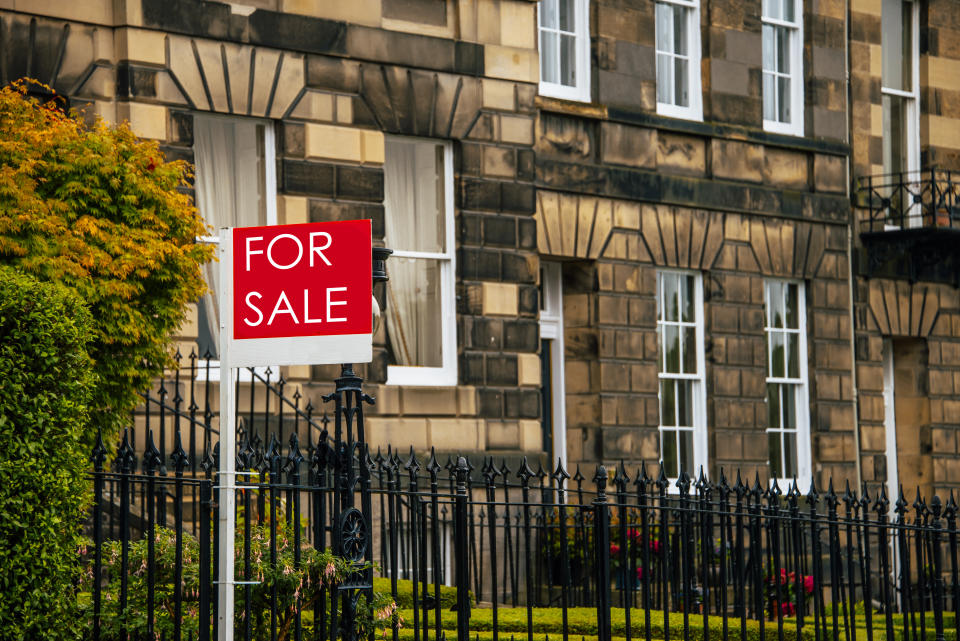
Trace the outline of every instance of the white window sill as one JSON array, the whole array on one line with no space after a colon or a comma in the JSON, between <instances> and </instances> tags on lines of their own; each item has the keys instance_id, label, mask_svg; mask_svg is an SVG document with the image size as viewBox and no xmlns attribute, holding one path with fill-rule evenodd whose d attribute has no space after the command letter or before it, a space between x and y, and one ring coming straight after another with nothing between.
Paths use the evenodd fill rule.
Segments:
<instances>
[{"instance_id":1,"label":"white window sill","mask_svg":"<svg viewBox=\"0 0 960 641\"><path fill-rule=\"evenodd\" d=\"M772 133L802 137L803 135L803 128L802 123L785 123L777 121L772 121L764 119L763 126L764 131Z\"/></svg>"},{"instance_id":2,"label":"white window sill","mask_svg":"<svg viewBox=\"0 0 960 641\"><path fill-rule=\"evenodd\" d=\"M703 118L702 110L695 107L685 107L664 103L657 102L657 114L663 116L693 121L702 122Z\"/></svg>"},{"instance_id":3,"label":"white window sill","mask_svg":"<svg viewBox=\"0 0 960 641\"><path fill-rule=\"evenodd\" d=\"M541 82L539 85L539 94L543 96L558 99L589 103L590 102L589 87L573 86L568 86L555 83Z\"/></svg>"}]
</instances>

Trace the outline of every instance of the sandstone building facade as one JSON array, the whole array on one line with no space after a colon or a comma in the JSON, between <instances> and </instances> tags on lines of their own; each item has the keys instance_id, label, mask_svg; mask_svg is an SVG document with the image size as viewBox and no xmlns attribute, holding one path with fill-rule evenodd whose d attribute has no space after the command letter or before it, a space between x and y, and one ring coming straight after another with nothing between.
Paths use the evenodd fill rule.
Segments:
<instances>
[{"instance_id":1,"label":"sandstone building facade","mask_svg":"<svg viewBox=\"0 0 960 641\"><path fill-rule=\"evenodd\" d=\"M375 339L375 360L361 370L379 401L368 422L371 443L568 460L645 462L649 471L759 474L763 478L918 484L937 490L960 484L957 432L960 423L960 311L951 227L960 213L948 170L960 168L960 4L953 0L495 0L247 0L225 3L196 0L0 0L0 82L35 76L93 115L130 122L137 134L159 140L166 155L196 162L195 201L212 226L371 218L376 241L392 248L386 324ZM212 298L199 302L182 334L183 343L214 350L216 307ZM309 397L327 392L335 369L286 368ZM932 193L954 194L940 206L928 205Z\"/></svg>"}]
</instances>

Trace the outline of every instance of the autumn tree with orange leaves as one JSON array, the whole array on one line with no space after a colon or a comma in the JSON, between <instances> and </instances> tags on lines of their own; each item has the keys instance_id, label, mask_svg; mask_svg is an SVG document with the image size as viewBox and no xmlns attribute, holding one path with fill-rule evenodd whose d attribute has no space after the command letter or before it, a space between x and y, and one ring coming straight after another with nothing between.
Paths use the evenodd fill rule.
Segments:
<instances>
[{"instance_id":1,"label":"autumn tree with orange leaves","mask_svg":"<svg viewBox=\"0 0 960 641\"><path fill-rule=\"evenodd\" d=\"M138 395L169 360L170 338L183 321L188 303L198 300L205 289L201 268L212 256L212 249L195 241L207 231L189 195L183 191L191 177L189 165L182 161L165 162L156 142L138 139L126 124L112 126L99 119L89 125L78 112L63 113L53 101L43 105L27 96L25 83L0 89L0 260L40 280L59 282L77 293L92 311L93 327L89 348L98 378L91 409L93 424L104 430L104 440L111 442L138 402Z\"/></svg>"}]
</instances>

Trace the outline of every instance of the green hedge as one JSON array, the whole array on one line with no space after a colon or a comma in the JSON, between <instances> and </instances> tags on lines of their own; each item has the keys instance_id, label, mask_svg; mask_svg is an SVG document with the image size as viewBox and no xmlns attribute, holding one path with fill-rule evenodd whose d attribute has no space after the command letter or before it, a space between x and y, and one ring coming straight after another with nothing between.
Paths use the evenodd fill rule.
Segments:
<instances>
[{"instance_id":1,"label":"green hedge","mask_svg":"<svg viewBox=\"0 0 960 641\"><path fill-rule=\"evenodd\" d=\"M557 640L562 638L562 611L558 608L533 608L533 638L537 641L545 641L547 637ZM568 631L571 638L576 640L595 641L597 637L596 609L591 608L569 608L568 613ZM512 637L521 641L527 638L527 614L525 608L498 608L498 627L500 639L508 640ZM694 641L723 641L722 619L718 616L709 616L708 635L703 635L702 615L689 614L689 638ZM471 641L493 639L492 608L474 608L470 620ZM611 629L614 639L626 639L625 610L614 607L611 611ZM645 639L644 611L634 608L631 612L631 639ZM441 626L448 640L456 639L456 613L445 608L441 618ZM669 618L669 639L683 639L683 613L670 613ZM653 611L651 619L651 638L658 641L664 638L663 611ZM413 611L404 608L401 612L404 622L400 635L401 639L413 638ZM883 615L874 614L873 641L886 641ZM748 641L761 641L759 621L748 619L746 623L746 637ZM783 639L793 641L797 638L795 620L787 617L783 624ZM777 621L766 621L763 638L767 641L779 641ZM730 617L728 621L728 639L737 640L741 639L739 618ZM808 617L801 631L800 641L814 641L813 617ZM956 641L956 636L952 614L945 616L945 641ZM894 641L903 641L902 615L894 615ZM856 637L857 641L868 641L862 616L857 620ZM927 634L933 639L932 615L928 615ZM839 622L840 638L846 638L842 617ZM827 619L827 636L832 636L832 620ZM431 613L429 624L433 631L434 621ZM951 626L946 625L948 619Z\"/></svg>"},{"instance_id":2,"label":"green hedge","mask_svg":"<svg viewBox=\"0 0 960 641\"><path fill-rule=\"evenodd\" d=\"M400 609L408 609L413 607L412 580L397 580L397 595L395 600ZM456 587L440 585L440 596L441 606L444 610L448 610L456 604ZM392 587L390 578L374 577L373 582L374 591L386 594L391 594ZM433 596L434 586L431 582L427 587L427 593ZM418 599L422 609L422 584L418 590Z\"/></svg>"},{"instance_id":3,"label":"green hedge","mask_svg":"<svg viewBox=\"0 0 960 641\"><path fill-rule=\"evenodd\" d=\"M501 638L525 637L527 630L527 614L525 608L499 608L498 613L498 628ZM568 613L568 633L578 639L582 636L588 639L597 637L596 609L592 608L569 608ZM558 608L533 608L533 631L537 637L551 636L560 639L562 631L562 610ZM492 609L476 607L471 614L470 626L471 634L493 632ZM611 631L614 637L625 637L627 632L624 609L612 608L611 613ZM641 640L645 634L643 609L631 609L631 637ZM682 638L684 621L682 613L669 613L669 631L671 639ZM652 611L651 622L651 639L664 639L663 611ZM689 614L689 633L691 639L704 640L702 615ZM708 641L721 641L723 637L722 620L718 617L710 617L707 637ZM456 622L456 612L444 611L442 618L442 628L447 631L447 638L455 638ZM746 627L747 641L761 641L759 622L748 619ZM740 619L729 618L728 623L728 639L740 639ZM768 641L776 641L778 637L777 622L765 622L764 638ZM796 640L796 627L791 621L784 621L784 639ZM812 627L806 625L801 631L801 641L813 641L815 637ZM412 627L414 613L410 610L401 610L405 628Z\"/></svg>"},{"instance_id":4,"label":"green hedge","mask_svg":"<svg viewBox=\"0 0 960 641\"><path fill-rule=\"evenodd\" d=\"M0 596L0 640L75 639L79 626L74 590L79 577L78 548L81 542L80 528L90 496L86 475L93 438L89 425L87 404L94 380L86 347L92 319L81 301L58 285L41 283L9 267L0 267L0 479Z\"/></svg>"}]
</instances>

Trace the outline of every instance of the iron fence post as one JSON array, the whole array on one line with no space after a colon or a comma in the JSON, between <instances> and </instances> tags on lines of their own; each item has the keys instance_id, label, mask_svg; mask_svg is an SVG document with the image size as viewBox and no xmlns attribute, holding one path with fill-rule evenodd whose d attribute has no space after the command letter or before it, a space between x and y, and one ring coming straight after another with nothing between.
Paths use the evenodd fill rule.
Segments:
<instances>
[{"instance_id":1,"label":"iron fence post","mask_svg":"<svg viewBox=\"0 0 960 641\"><path fill-rule=\"evenodd\" d=\"M467 493L466 486L467 476L469 472L465 457L458 457L456 471L455 522L455 540L460 544L455 546L456 601L457 605L457 641L468 641L471 610L469 591L470 582L467 546L462 544L466 539L468 524ZM439 602L439 593L435 596Z\"/></svg>"},{"instance_id":2,"label":"iron fence post","mask_svg":"<svg viewBox=\"0 0 960 641\"><path fill-rule=\"evenodd\" d=\"M930 506L932 519L930 523L931 527L930 535L931 539L932 565L932 589L933 609L936 641L944 641L943 601L944 594L943 585L941 546L941 541L942 524L940 519L941 511L941 501L939 496L934 495Z\"/></svg>"},{"instance_id":3,"label":"iron fence post","mask_svg":"<svg viewBox=\"0 0 960 641\"><path fill-rule=\"evenodd\" d=\"M609 559L610 539L608 506L606 494L607 476L606 467L598 464L594 478L597 490L597 496L593 501L594 523L595 560L597 571L596 602L598 627L597 634L599 641L610 641L611 637L610 588L610 572Z\"/></svg>"},{"instance_id":4,"label":"iron fence post","mask_svg":"<svg viewBox=\"0 0 960 641\"><path fill-rule=\"evenodd\" d=\"M210 595L211 587L211 563L212 559L211 542L212 483L210 479L202 479L200 483L200 498L201 504L199 534L199 598L198 615L199 641L210 641L211 619Z\"/></svg>"}]
</instances>

